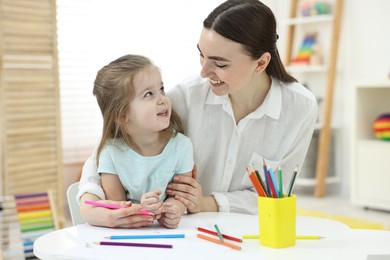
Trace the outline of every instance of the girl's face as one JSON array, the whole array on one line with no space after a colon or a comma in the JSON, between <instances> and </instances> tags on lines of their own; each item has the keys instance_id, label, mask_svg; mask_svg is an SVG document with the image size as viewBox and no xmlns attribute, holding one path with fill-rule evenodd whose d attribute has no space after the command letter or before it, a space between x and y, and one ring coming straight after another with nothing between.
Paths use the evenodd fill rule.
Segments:
<instances>
[{"instance_id":1,"label":"girl's face","mask_svg":"<svg viewBox=\"0 0 390 260\"><path fill-rule=\"evenodd\" d=\"M211 87L213 93L219 96L233 93L255 83L256 68L258 67L258 60L253 60L245 51L243 46L222 36L213 30L209 29L203 28L199 39L198 48L200 52L201 76L210 79Z\"/></svg>"},{"instance_id":2,"label":"girl's face","mask_svg":"<svg viewBox=\"0 0 390 260\"><path fill-rule=\"evenodd\" d=\"M160 72L157 68L150 66L135 75L133 82L135 93L133 100L130 101L129 111L127 114L127 130L130 135L134 135L156 133L168 127L170 123L171 109L171 103L165 92Z\"/></svg>"}]
</instances>

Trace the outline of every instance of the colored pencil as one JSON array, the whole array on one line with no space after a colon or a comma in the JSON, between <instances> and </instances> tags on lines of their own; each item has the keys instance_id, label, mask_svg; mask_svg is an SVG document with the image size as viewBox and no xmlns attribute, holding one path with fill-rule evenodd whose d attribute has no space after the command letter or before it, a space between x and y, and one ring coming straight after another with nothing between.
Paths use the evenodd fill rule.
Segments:
<instances>
[{"instance_id":1,"label":"colored pencil","mask_svg":"<svg viewBox=\"0 0 390 260\"><path fill-rule=\"evenodd\" d=\"M74 242L79 245L84 247L88 247L90 246L89 243L81 239L77 236L76 236L69 232L65 232L65 235Z\"/></svg>"},{"instance_id":2,"label":"colored pencil","mask_svg":"<svg viewBox=\"0 0 390 260\"><path fill-rule=\"evenodd\" d=\"M210 230L200 227L197 227L197 230L201 232L207 233L213 235L218 236L217 232ZM242 242L242 239L227 235L223 234L222 233L222 237L226 239L238 242Z\"/></svg>"},{"instance_id":3,"label":"colored pencil","mask_svg":"<svg viewBox=\"0 0 390 260\"><path fill-rule=\"evenodd\" d=\"M263 168L264 174L266 185L266 189L269 196L270 197L272 197L271 189L270 185L270 181L268 177L267 177L268 175L267 166L264 159L263 160Z\"/></svg>"},{"instance_id":4,"label":"colored pencil","mask_svg":"<svg viewBox=\"0 0 390 260\"><path fill-rule=\"evenodd\" d=\"M219 240L223 242L223 240L222 233L221 233L217 224L214 225L214 226L217 232L217 234L219 238Z\"/></svg>"},{"instance_id":5,"label":"colored pencil","mask_svg":"<svg viewBox=\"0 0 390 260\"><path fill-rule=\"evenodd\" d=\"M268 171L272 184L271 189L273 186L273 190L272 190L274 194L274 197L279 198L279 192L276 180L274 174L274 173L271 167L268 167Z\"/></svg>"},{"instance_id":6,"label":"colored pencil","mask_svg":"<svg viewBox=\"0 0 390 260\"><path fill-rule=\"evenodd\" d=\"M159 248L165 248L170 249L168 248L173 248L173 245L167 244L155 244L141 243L137 243L119 242L115 242L101 241L99 242L95 242L95 244L107 246L123 246L136 247L140 247Z\"/></svg>"},{"instance_id":7,"label":"colored pencil","mask_svg":"<svg viewBox=\"0 0 390 260\"><path fill-rule=\"evenodd\" d=\"M105 238L110 239L146 239L165 238L185 238L185 234L151 234L149 235L117 235L105 237Z\"/></svg>"},{"instance_id":8,"label":"colored pencil","mask_svg":"<svg viewBox=\"0 0 390 260\"><path fill-rule=\"evenodd\" d=\"M249 177L255 189L258 194L258 196L266 196L266 195L259 182L254 172L249 172Z\"/></svg>"},{"instance_id":9,"label":"colored pencil","mask_svg":"<svg viewBox=\"0 0 390 260\"><path fill-rule=\"evenodd\" d=\"M296 167L293 173L293 175L290 181L287 194L287 197L290 197L291 195L292 190L294 185L297 174L297 167Z\"/></svg>"},{"instance_id":10,"label":"colored pencil","mask_svg":"<svg viewBox=\"0 0 390 260\"><path fill-rule=\"evenodd\" d=\"M269 171L267 171L266 174L266 180L268 181L267 185L269 186L270 192L270 197L273 198L277 198L276 192L274 187L273 184L272 179L271 181L271 176Z\"/></svg>"},{"instance_id":11,"label":"colored pencil","mask_svg":"<svg viewBox=\"0 0 390 260\"><path fill-rule=\"evenodd\" d=\"M278 169L278 176L279 192L279 197L282 198L283 198L283 193L282 178L282 173L281 166L279 166Z\"/></svg>"},{"instance_id":12,"label":"colored pencil","mask_svg":"<svg viewBox=\"0 0 390 260\"><path fill-rule=\"evenodd\" d=\"M316 235L298 235L297 234L296 239L305 240L316 240L324 238L324 237ZM243 235L242 238L245 239L259 239L259 236L257 235Z\"/></svg>"},{"instance_id":13,"label":"colored pencil","mask_svg":"<svg viewBox=\"0 0 390 260\"><path fill-rule=\"evenodd\" d=\"M265 186L262 181L261 177L257 170L255 168L253 164L252 163L253 169L251 167L247 166L247 170L250 176L248 177L250 177L251 181L255 187L256 190L258 190L258 192L259 196L263 196L268 197ZM254 177L253 177L250 175L254 175ZM257 188L256 187L257 185Z\"/></svg>"},{"instance_id":14,"label":"colored pencil","mask_svg":"<svg viewBox=\"0 0 390 260\"><path fill-rule=\"evenodd\" d=\"M260 175L259 171L255 168L255 173L257 177L257 179L258 179L263 190L265 195L263 196L269 197L269 194L267 194L266 184L265 184Z\"/></svg>"},{"instance_id":15,"label":"colored pencil","mask_svg":"<svg viewBox=\"0 0 390 260\"><path fill-rule=\"evenodd\" d=\"M114 205L105 203L101 203L96 201L90 201L86 200L85 203L86 204L92 205L100 207L102 207L110 209L117 209L124 208L118 205Z\"/></svg>"},{"instance_id":16,"label":"colored pencil","mask_svg":"<svg viewBox=\"0 0 390 260\"><path fill-rule=\"evenodd\" d=\"M200 234L197 234L197 237L208 241L222 245L227 246L234 249L239 250L241 250L241 247L224 241L220 241L219 239L215 239L211 237Z\"/></svg>"},{"instance_id":17,"label":"colored pencil","mask_svg":"<svg viewBox=\"0 0 390 260\"><path fill-rule=\"evenodd\" d=\"M123 208L122 206L105 203L101 203L96 201L90 201L86 200L85 203L86 204L93 205L98 207L102 207L110 209L118 209ZM154 214L146 210L141 210L139 213L139 214L144 215L154 215Z\"/></svg>"}]
</instances>

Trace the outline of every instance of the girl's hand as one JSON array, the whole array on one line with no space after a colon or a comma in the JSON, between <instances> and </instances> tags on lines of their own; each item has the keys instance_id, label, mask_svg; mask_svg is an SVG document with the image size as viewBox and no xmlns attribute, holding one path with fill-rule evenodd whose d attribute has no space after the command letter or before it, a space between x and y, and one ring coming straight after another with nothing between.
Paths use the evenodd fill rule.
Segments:
<instances>
[{"instance_id":1,"label":"girl's hand","mask_svg":"<svg viewBox=\"0 0 390 260\"><path fill-rule=\"evenodd\" d=\"M160 196L162 192L159 190L154 190L156 191L148 192L142 195L141 200L141 204L144 209L149 211L155 214L155 218L158 219L163 211L163 203L160 199Z\"/></svg>"},{"instance_id":2,"label":"girl's hand","mask_svg":"<svg viewBox=\"0 0 390 260\"><path fill-rule=\"evenodd\" d=\"M200 212L202 208L201 202L203 197L202 194L202 188L200 184L196 181L197 169L195 164L192 172L192 176L178 175L174 177L174 182L169 184L168 185L166 191L168 195L173 197L177 200L183 203L187 208L188 213L193 213Z\"/></svg>"},{"instance_id":3,"label":"girl's hand","mask_svg":"<svg viewBox=\"0 0 390 260\"><path fill-rule=\"evenodd\" d=\"M158 220L160 224L168 228L173 229L178 227L182 215L182 211L178 205L174 202L170 201L171 202L165 202L164 205L164 209L162 214L159 220Z\"/></svg>"}]
</instances>

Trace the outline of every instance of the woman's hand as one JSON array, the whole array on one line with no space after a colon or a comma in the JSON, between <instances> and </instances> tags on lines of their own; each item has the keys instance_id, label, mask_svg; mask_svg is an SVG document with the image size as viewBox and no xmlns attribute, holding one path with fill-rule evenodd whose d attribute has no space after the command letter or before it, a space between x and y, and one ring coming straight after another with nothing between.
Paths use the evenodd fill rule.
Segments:
<instances>
[{"instance_id":1,"label":"woman's hand","mask_svg":"<svg viewBox=\"0 0 390 260\"><path fill-rule=\"evenodd\" d=\"M202 189L200 184L196 181L197 169L195 164L192 172L192 176L179 175L174 177L174 182L167 185L166 194L173 197L177 200L183 203L187 208L187 213L193 213L200 212L202 208Z\"/></svg>"},{"instance_id":2,"label":"woman's hand","mask_svg":"<svg viewBox=\"0 0 390 260\"><path fill-rule=\"evenodd\" d=\"M154 223L154 216L142 215L138 214L141 210L145 209L140 205L134 205L130 202L122 201L100 200L100 198L94 195L86 193L81 197L80 206L80 211L83 218L86 222L92 225L99 226L114 228L136 228L140 227L149 226ZM117 209L109 209L101 207L98 207L84 203L85 200L99 201L105 203L121 206L125 208Z\"/></svg>"}]
</instances>

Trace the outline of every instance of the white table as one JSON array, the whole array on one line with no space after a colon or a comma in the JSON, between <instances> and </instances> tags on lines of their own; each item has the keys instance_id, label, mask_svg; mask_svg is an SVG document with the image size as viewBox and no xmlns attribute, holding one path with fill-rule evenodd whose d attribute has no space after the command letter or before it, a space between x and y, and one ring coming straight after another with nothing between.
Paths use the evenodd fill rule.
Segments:
<instances>
[{"instance_id":1,"label":"white table","mask_svg":"<svg viewBox=\"0 0 390 260\"><path fill-rule=\"evenodd\" d=\"M236 250L217 244L202 240L196 237L198 232L195 228L199 226L210 229L214 229L214 224L218 224L222 233L233 236L240 237L244 234L256 234L258 230L258 219L256 215L248 215L232 213L199 213L184 216L180 225L177 229L172 230L161 227L157 224L151 228L135 229L113 229L97 227L93 227L87 224L67 228L55 231L42 236L34 242L34 254L41 259L141 259L167 259L171 260L178 259L182 260L195 259L199 260L214 259L241 259L245 260L254 259L300 259L355 259L371 259L370 256L387 255L390 259L390 232L374 230L354 230L343 224L329 219L306 217L301 216L297 217L297 235L319 235L326 238L318 240L297 240L295 246L282 249L277 249L261 246L258 240L244 240L241 244L242 250ZM143 234L157 233L186 233L186 239L179 239L127 240L126 242L173 244L173 249L142 248L134 247L100 246L92 243L98 241L105 241L104 236L115 235ZM87 241L88 246L84 246Z\"/></svg>"}]
</instances>

